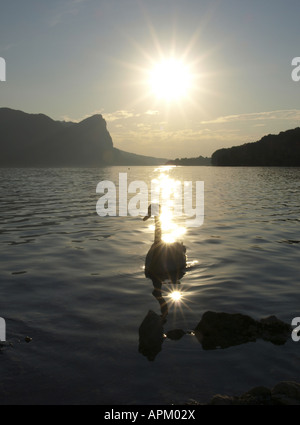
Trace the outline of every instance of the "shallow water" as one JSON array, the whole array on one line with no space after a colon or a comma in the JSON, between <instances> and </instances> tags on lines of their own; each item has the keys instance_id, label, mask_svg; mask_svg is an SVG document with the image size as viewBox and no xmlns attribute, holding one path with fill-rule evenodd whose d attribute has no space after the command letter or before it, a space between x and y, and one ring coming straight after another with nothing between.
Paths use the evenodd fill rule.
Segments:
<instances>
[{"instance_id":1,"label":"shallow water","mask_svg":"<svg viewBox=\"0 0 300 425\"><path fill-rule=\"evenodd\" d=\"M153 234L140 217L99 217L96 213L96 185L105 179L118 183L119 172L128 172L128 181L142 180L148 183L162 171L151 167L114 167L99 169L0 169L1 184L0 191L0 316L6 320L7 340L0 352L0 403L67 404L152 404L181 403L191 399L205 402L216 393L239 394L256 385L272 386L282 380L300 381L300 344L290 340L279 346L261 340L225 349L205 350L193 334L188 333L179 340L164 339L161 350L152 362L139 352L139 328L150 309L160 315L160 306L152 294L152 282L144 275L144 260L153 240ZM248 314L256 320L272 314L291 324L293 317L300 316L299 296L300 212L300 168L242 168L178 167L165 171L172 177L181 181L205 181L205 221L201 228L188 228L183 240L187 248L189 266L180 286L185 298L178 304L169 303L169 314L164 327L165 332L176 329L194 330L206 310ZM163 291L165 296L172 285L166 284ZM33 339L29 344L24 341L26 335Z\"/></svg>"}]
</instances>

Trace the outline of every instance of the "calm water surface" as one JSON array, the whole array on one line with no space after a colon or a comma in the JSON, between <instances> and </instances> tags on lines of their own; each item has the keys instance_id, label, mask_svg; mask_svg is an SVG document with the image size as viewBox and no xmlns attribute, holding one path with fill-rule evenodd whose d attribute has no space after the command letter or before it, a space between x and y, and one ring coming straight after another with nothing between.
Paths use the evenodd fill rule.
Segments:
<instances>
[{"instance_id":1,"label":"calm water surface","mask_svg":"<svg viewBox=\"0 0 300 425\"><path fill-rule=\"evenodd\" d=\"M152 282L144 276L144 260L153 240L153 233L139 217L100 218L96 213L96 185L103 180L118 182L119 172L128 172L128 181L142 180L148 183L161 172L152 167L112 168L97 169L1 169L0 206L0 316L7 320L7 341L0 350L0 403L103 404L150 404L183 403L190 399L205 402L216 393L239 394L256 385L272 386L282 380L300 381L300 344L289 339L284 345L277 346L262 340L224 349L204 350L195 336L186 333L180 340L165 339L153 362L139 352L139 328L150 309L160 315L159 304L152 294ZM188 254L189 267L179 286L186 296L181 304L169 304L169 315L164 327L165 332L176 329L194 330L206 310L248 314L257 320L272 314L289 323L300 314L299 278L300 238L300 168L240 168L178 167L167 171L171 177L183 181L205 181L205 222L201 228L189 228L183 238ZM24 342L26 335L33 339L31 343ZM163 286L166 294L171 284Z\"/></svg>"}]
</instances>

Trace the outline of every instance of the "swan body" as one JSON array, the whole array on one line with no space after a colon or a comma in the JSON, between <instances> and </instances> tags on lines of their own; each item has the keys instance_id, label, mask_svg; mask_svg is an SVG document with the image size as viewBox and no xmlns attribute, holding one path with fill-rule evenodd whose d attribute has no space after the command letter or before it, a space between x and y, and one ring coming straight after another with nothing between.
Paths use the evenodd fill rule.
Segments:
<instances>
[{"instance_id":1,"label":"swan body","mask_svg":"<svg viewBox=\"0 0 300 425\"><path fill-rule=\"evenodd\" d=\"M167 278L176 275L177 279L183 276L186 265L186 247L180 242L168 243L162 242L162 237L161 224L159 216L155 216L155 235L154 242L149 251L146 257L145 266L145 272L147 277L162 278ZM144 221L148 220L151 216L152 212L152 205L149 205L148 214L144 219Z\"/></svg>"},{"instance_id":2,"label":"swan body","mask_svg":"<svg viewBox=\"0 0 300 425\"><path fill-rule=\"evenodd\" d=\"M169 244L161 242L157 244L153 244L148 253L146 257L145 265L145 269L146 275L150 276L159 277L168 277L175 273L179 274L181 272L186 268L186 250L185 246L181 243L177 242Z\"/></svg>"}]
</instances>

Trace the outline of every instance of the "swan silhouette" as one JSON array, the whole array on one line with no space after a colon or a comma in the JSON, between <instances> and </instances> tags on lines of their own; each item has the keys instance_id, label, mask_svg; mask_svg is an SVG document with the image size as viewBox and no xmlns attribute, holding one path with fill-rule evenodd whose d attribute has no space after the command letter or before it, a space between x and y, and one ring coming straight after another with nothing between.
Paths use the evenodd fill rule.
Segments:
<instances>
[{"instance_id":1,"label":"swan silhouette","mask_svg":"<svg viewBox=\"0 0 300 425\"><path fill-rule=\"evenodd\" d=\"M154 214L155 222L155 233L154 242L149 251L146 257L145 264L145 276L155 280L169 278L177 280L181 278L184 275L186 266L186 248L181 242L167 243L162 240L162 233L160 216L161 212L161 207L156 204L151 204L148 209L148 214L144 217L143 221L150 219Z\"/></svg>"}]
</instances>

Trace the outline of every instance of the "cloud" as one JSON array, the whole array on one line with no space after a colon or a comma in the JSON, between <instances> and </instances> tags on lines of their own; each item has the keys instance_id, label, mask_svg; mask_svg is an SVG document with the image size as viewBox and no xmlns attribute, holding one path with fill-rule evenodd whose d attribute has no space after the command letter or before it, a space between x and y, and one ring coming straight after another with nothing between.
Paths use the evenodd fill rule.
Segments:
<instances>
[{"instance_id":1,"label":"cloud","mask_svg":"<svg viewBox=\"0 0 300 425\"><path fill-rule=\"evenodd\" d=\"M275 120L300 120L300 110L294 109L289 110L281 110L264 112L243 114L223 116L217 118L212 120L206 121L202 121L201 124L222 124L234 122L247 121Z\"/></svg>"},{"instance_id":2,"label":"cloud","mask_svg":"<svg viewBox=\"0 0 300 425\"><path fill-rule=\"evenodd\" d=\"M111 133L116 147L125 150L141 154L154 155L155 148L155 156L169 158L189 156L193 157L201 155L210 156L212 152L219 148L229 144L240 143L242 139L239 130L229 129L212 130L208 128L198 129L173 129L168 126L151 125L151 123L138 123L137 125L128 127L125 129L116 129L115 127Z\"/></svg>"},{"instance_id":3,"label":"cloud","mask_svg":"<svg viewBox=\"0 0 300 425\"><path fill-rule=\"evenodd\" d=\"M72 120L68 115L65 115L61 116L61 117L60 121L69 122L79 122L74 120Z\"/></svg>"},{"instance_id":4,"label":"cloud","mask_svg":"<svg viewBox=\"0 0 300 425\"><path fill-rule=\"evenodd\" d=\"M107 122L111 122L119 120L125 120L134 118L151 117L158 116L159 112L155 110L148 110L145 112L140 113L136 113L132 111L124 110L120 110L110 113L103 113L103 117Z\"/></svg>"},{"instance_id":5,"label":"cloud","mask_svg":"<svg viewBox=\"0 0 300 425\"><path fill-rule=\"evenodd\" d=\"M155 110L149 110L144 114L152 116L153 115L158 115L159 113L159 111Z\"/></svg>"},{"instance_id":6,"label":"cloud","mask_svg":"<svg viewBox=\"0 0 300 425\"><path fill-rule=\"evenodd\" d=\"M186 121L178 119L174 121L161 116L159 111L150 109L139 113L135 111L123 109L110 113L102 112L103 117L108 123L108 127L116 147L131 152L142 154L153 155L153 146L155 146L155 156L166 157L173 156L180 157L188 155L192 156L196 156L201 154L209 156L211 152L224 145L235 143L239 143L244 138L239 129L235 128L213 128L202 125L200 121L190 122L188 126Z\"/></svg>"},{"instance_id":7,"label":"cloud","mask_svg":"<svg viewBox=\"0 0 300 425\"><path fill-rule=\"evenodd\" d=\"M134 113L131 111L121 110L110 113L103 113L103 115L104 119L108 122L114 122L112 121L122 120L130 118L138 117L141 115L139 114Z\"/></svg>"}]
</instances>

